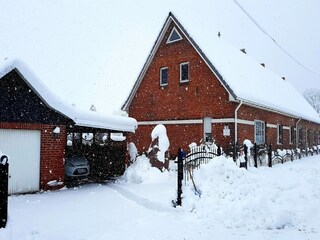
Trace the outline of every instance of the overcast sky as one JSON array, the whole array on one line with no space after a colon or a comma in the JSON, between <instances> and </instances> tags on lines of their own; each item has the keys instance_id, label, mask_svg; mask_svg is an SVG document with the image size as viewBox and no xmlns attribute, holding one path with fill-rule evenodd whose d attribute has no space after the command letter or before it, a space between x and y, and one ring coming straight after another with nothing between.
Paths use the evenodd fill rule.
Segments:
<instances>
[{"instance_id":1,"label":"overcast sky","mask_svg":"<svg viewBox=\"0 0 320 240\"><path fill-rule=\"evenodd\" d=\"M208 31L221 32L223 40L239 48L246 48L248 54L260 62L264 62L267 67L290 82L301 92L308 88L320 88L320 33L319 29L320 17L320 0L236 0L251 18L251 20L233 0L164 0L160 1L140 0L58 0L52 1L46 0L0 0L0 64L6 59L18 58L25 62L33 71L49 88L66 101L88 110L91 104L95 104L99 112L113 113L120 109L131 89L148 55L169 12L172 11L176 16L191 17L203 22ZM279 46L267 36L271 36ZM283 48L291 57L284 53Z\"/></svg>"}]
</instances>

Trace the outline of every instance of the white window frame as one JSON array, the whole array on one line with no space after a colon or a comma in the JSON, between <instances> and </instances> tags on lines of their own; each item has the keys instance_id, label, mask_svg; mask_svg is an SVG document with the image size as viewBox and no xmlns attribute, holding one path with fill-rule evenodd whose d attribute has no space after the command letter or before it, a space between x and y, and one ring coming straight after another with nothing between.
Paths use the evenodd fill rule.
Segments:
<instances>
[{"instance_id":1,"label":"white window frame","mask_svg":"<svg viewBox=\"0 0 320 240\"><path fill-rule=\"evenodd\" d=\"M182 62L184 63L180 63L180 83L184 83L189 82L190 75L190 71L189 62ZM183 65L188 65L188 79L182 80L182 66L185 66Z\"/></svg>"},{"instance_id":2,"label":"white window frame","mask_svg":"<svg viewBox=\"0 0 320 240\"><path fill-rule=\"evenodd\" d=\"M279 124L277 124L277 143L278 145L282 145L283 143L283 125ZM280 126L282 129L281 142L279 141L280 139Z\"/></svg>"},{"instance_id":3,"label":"white window frame","mask_svg":"<svg viewBox=\"0 0 320 240\"><path fill-rule=\"evenodd\" d=\"M254 142L258 144L265 144L265 137L266 123L264 121L260 120L254 120ZM257 138L258 140L257 136L258 132L257 131L257 123L258 123L262 124L263 128L264 129L259 130L261 131L262 140L261 142L257 142Z\"/></svg>"},{"instance_id":4,"label":"white window frame","mask_svg":"<svg viewBox=\"0 0 320 240\"><path fill-rule=\"evenodd\" d=\"M167 86L169 82L169 76L168 67L164 67L160 68L160 73L159 71L160 75L160 86ZM167 69L167 83L163 83L162 80L162 70L164 70Z\"/></svg>"},{"instance_id":5,"label":"white window frame","mask_svg":"<svg viewBox=\"0 0 320 240\"><path fill-rule=\"evenodd\" d=\"M294 144L295 134L296 136L295 131L295 127L293 126L291 126L289 130L289 144ZM292 130L293 128L293 132L292 134Z\"/></svg>"},{"instance_id":6,"label":"white window frame","mask_svg":"<svg viewBox=\"0 0 320 240\"><path fill-rule=\"evenodd\" d=\"M169 44L169 43L173 43L179 41L183 39L181 35L178 30L174 27L173 28L170 33L166 43ZM179 37L180 38L172 41L169 40L171 36L174 31L176 31Z\"/></svg>"}]
</instances>

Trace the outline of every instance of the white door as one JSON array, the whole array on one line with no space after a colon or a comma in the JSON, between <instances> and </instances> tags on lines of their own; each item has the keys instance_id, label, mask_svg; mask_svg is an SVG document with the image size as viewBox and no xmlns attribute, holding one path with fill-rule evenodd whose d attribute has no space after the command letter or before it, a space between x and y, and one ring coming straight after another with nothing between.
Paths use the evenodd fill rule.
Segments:
<instances>
[{"instance_id":1,"label":"white door","mask_svg":"<svg viewBox=\"0 0 320 240\"><path fill-rule=\"evenodd\" d=\"M39 191L40 189L40 154L41 136L41 132L37 130L22 130L4 129L0 129L0 151L4 154L9 155L9 194L23 193Z\"/></svg>"}]
</instances>

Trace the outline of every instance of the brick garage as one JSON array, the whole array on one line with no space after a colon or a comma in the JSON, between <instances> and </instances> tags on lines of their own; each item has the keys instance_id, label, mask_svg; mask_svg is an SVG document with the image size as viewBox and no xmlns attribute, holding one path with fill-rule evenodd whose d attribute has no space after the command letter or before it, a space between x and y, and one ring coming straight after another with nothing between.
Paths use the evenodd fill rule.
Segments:
<instances>
[{"instance_id":1,"label":"brick garage","mask_svg":"<svg viewBox=\"0 0 320 240\"><path fill-rule=\"evenodd\" d=\"M91 112L86 112L78 111L74 108L66 105L41 83L29 69L21 61L14 61L6 64L0 72L0 151L10 156L9 179L9 191L11 194L56 189L64 186L64 162L67 140L67 129L73 129L84 128L91 131L97 131L101 130L109 133L108 142L112 132L134 132L136 127L136 122L134 119L117 116L109 116ZM125 162L125 158L123 158L123 165Z\"/></svg>"},{"instance_id":2,"label":"brick garage","mask_svg":"<svg viewBox=\"0 0 320 240\"><path fill-rule=\"evenodd\" d=\"M41 131L41 139L40 162L40 184L39 188L45 190L55 189L56 187L48 185L48 182L55 180L58 182L64 182L64 155L66 143L66 134L65 125L36 124L28 123L6 123L2 122L0 125L0 129L30 130L37 130ZM53 129L58 126L61 130L61 134L58 138L53 136Z\"/></svg>"},{"instance_id":3,"label":"brick garage","mask_svg":"<svg viewBox=\"0 0 320 240\"><path fill-rule=\"evenodd\" d=\"M281 77L276 76L258 63L251 64L247 71L240 69L253 61L246 60L247 56L238 50L236 57L241 54L240 58L232 59L231 57L222 63L230 63L230 72L235 73L239 72L239 80L235 74L229 74L224 67L219 64L222 70L217 69L211 61L217 62L215 55L209 57L205 54L210 52L210 46L203 51L202 46L196 43L178 20L170 13L146 62L127 100L122 109L128 112L129 116L136 118L139 126L136 134L130 136L130 140L136 144L139 151L146 151L151 142L151 131L158 123L166 126L169 139L171 143L170 148L170 154L176 156L178 147L186 149L191 142L204 143L207 135L224 148L236 142L243 142L244 138L253 141L257 139L263 143L270 143L276 148L290 148L299 147L304 148L318 144L319 127L320 119L316 113L300 94L296 93ZM270 92L270 105L266 105L264 99L254 100L260 93L255 91L255 85L259 85L260 76L265 76L270 85L279 85L279 92L283 91L290 98L294 97L298 108L308 111L308 114L301 114L286 106L285 97L279 102L272 101L273 93ZM256 76L252 84L253 92L248 94L250 98L246 99L244 94L236 87L232 87L238 81L243 81L243 86L247 84L246 76L251 74L251 69ZM188 62L188 81L183 81L182 77L184 73L180 65ZM211 131L206 134L205 119L209 119ZM254 131L259 127L264 130L260 133ZM211 45L216 44L213 40Z\"/></svg>"}]
</instances>

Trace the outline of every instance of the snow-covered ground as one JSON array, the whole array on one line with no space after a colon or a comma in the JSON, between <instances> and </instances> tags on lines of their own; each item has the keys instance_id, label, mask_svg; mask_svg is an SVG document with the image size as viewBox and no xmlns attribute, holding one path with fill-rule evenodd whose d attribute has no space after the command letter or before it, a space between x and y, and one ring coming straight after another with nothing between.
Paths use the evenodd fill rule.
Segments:
<instances>
[{"instance_id":1,"label":"snow-covered ground","mask_svg":"<svg viewBox=\"0 0 320 240\"><path fill-rule=\"evenodd\" d=\"M314 156L275 166L271 169L266 167L243 169L237 168L232 161L222 157L216 158L196 172L194 177L197 187L202 193L200 198L194 194L192 182L188 182L184 186L183 207L172 208L171 201L176 198L176 171L162 172L150 167L146 158L138 158L137 162L127 170L124 176L117 183L99 184L90 184L75 188L63 189L59 191L9 197L9 217L6 229L0 229L0 240L45 239L155 239L288 239L320 239L320 156Z\"/></svg>"}]
</instances>

